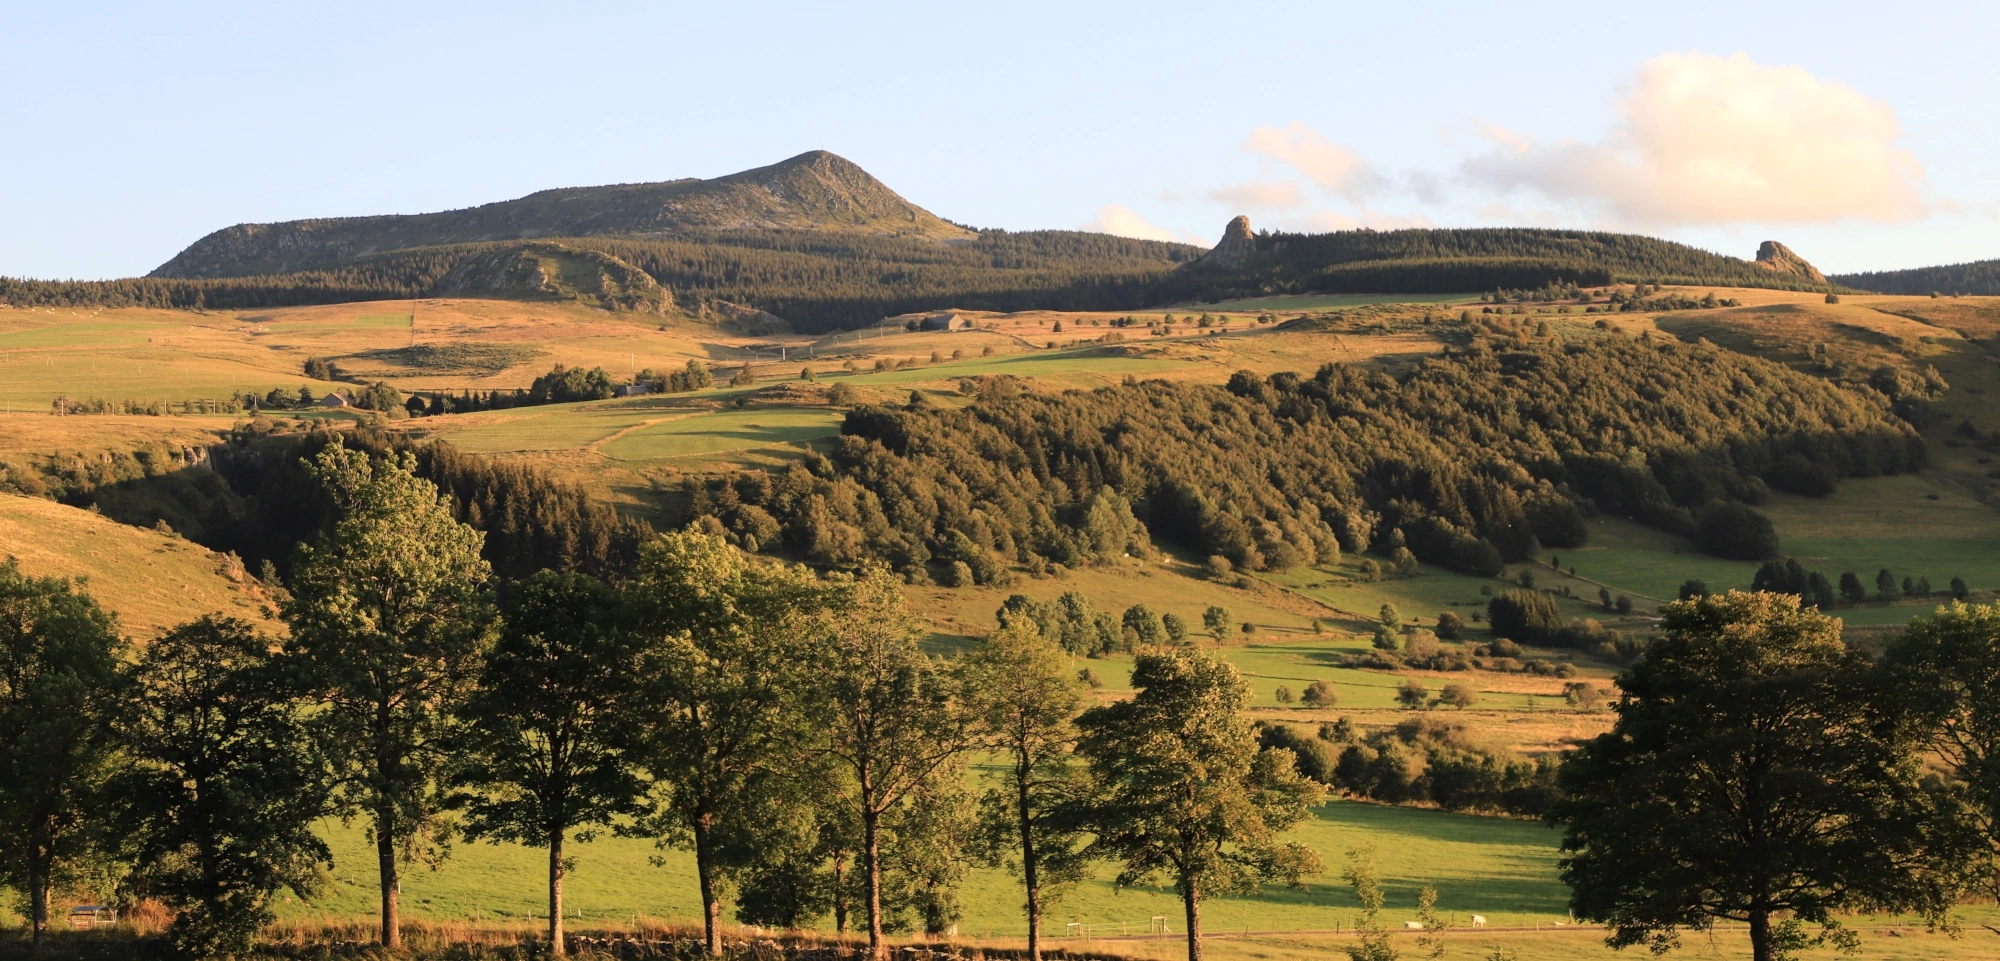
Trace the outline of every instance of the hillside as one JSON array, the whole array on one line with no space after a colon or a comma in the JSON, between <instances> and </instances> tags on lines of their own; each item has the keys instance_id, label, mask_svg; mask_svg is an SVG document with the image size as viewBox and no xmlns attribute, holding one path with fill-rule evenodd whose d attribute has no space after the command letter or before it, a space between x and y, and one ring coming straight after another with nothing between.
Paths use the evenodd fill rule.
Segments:
<instances>
[{"instance_id":1,"label":"hillside","mask_svg":"<svg viewBox=\"0 0 2000 961\"><path fill-rule=\"evenodd\" d=\"M1176 266L1200 256L1200 248L1079 231L982 231L967 243L942 244L925 237L819 230L694 230L668 237L595 237L457 244L385 252L298 273L199 279L155 277L85 282L0 279L0 303L20 307L153 307L217 309L264 309L422 297L484 296L520 300L554 300L615 309L706 314L718 301L770 311L805 333L869 326L898 313L954 307L988 310L1132 310L1154 300L1153 285ZM653 291L640 271L660 287Z\"/></svg>"},{"instance_id":2,"label":"hillside","mask_svg":"<svg viewBox=\"0 0 2000 961\"><path fill-rule=\"evenodd\" d=\"M281 629L263 614L267 601L260 586L228 558L174 535L122 524L99 514L37 498L0 494L0 557L14 556L29 576L88 577L86 588L104 608L118 615L120 631L142 641L160 631L206 613L219 612L249 620L270 633Z\"/></svg>"},{"instance_id":3,"label":"hillside","mask_svg":"<svg viewBox=\"0 0 2000 961\"><path fill-rule=\"evenodd\" d=\"M1867 272L1837 275L1832 278L1837 284L1883 293L1921 296L1935 293L1947 295L2000 295L2000 259L1952 265L1918 268L1895 271Z\"/></svg>"},{"instance_id":4,"label":"hillside","mask_svg":"<svg viewBox=\"0 0 2000 961\"><path fill-rule=\"evenodd\" d=\"M1228 224L1222 240L1209 254L1181 268L1160 285L1161 294L1188 300L1213 300L1285 293L1468 292L1498 289L1527 289L1566 284L1601 286L1615 281L1736 286L1781 289L1825 289L1825 279L1807 262L1777 242L1765 242L1756 261L1747 261L1660 239L1630 234L1532 228L1353 230L1321 234L1253 233L1247 217L1237 217Z\"/></svg>"},{"instance_id":5,"label":"hillside","mask_svg":"<svg viewBox=\"0 0 2000 961\"><path fill-rule=\"evenodd\" d=\"M546 190L513 200L439 213L300 220L273 224L240 224L210 233L152 272L150 277L191 279L291 273L389 251L490 241L564 237L664 235L694 229L806 229L912 236L940 242L970 239L973 232L946 222L902 198L857 165L826 151L812 151L772 165L717 178Z\"/></svg>"}]
</instances>

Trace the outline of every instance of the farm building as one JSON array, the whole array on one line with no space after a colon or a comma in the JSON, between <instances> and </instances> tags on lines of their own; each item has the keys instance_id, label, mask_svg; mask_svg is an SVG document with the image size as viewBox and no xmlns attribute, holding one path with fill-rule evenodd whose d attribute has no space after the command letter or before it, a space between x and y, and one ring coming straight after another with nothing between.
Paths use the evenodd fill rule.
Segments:
<instances>
[{"instance_id":1,"label":"farm building","mask_svg":"<svg viewBox=\"0 0 2000 961\"><path fill-rule=\"evenodd\" d=\"M337 393L329 393L318 402L318 406L329 409L344 409L352 406L346 397Z\"/></svg>"},{"instance_id":2,"label":"farm building","mask_svg":"<svg viewBox=\"0 0 2000 961\"><path fill-rule=\"evenodd\" d=\"M946 312L925 317L921 322L919 329L925 331L953 331L974 329L975 325L971 319L955 312Z\"/></svg>"},{"instance_id":3,"label":"farm building","mask_svg":"<svg viewBox=\"0 0 2000 961\"><path fill-rule=\"evenodd\" d=\"M619 387L616 392L616 396L623 397L639 396L655 393L655 386L649 382L642 382Z\"/></svg>"}]
</instances>

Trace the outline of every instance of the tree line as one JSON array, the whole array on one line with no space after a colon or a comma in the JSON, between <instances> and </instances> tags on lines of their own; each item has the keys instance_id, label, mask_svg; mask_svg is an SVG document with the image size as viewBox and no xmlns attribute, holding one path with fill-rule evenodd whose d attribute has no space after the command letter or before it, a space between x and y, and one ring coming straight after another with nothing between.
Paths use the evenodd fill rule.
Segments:
<instances>
[{"instance_id":1,"label":"tree line","mask_svg":"<svg viewBox=\"0 0 2000 961\"><path fill-rule=\"evenodd\" d=\"M1017 622L952 662L925 655L895 579L880 571L827 575L754 559L713 536L685 530L648 541L627 581L614 586L585 574L542 570L499 591L478 530L454 517L448 495L418 475L411 452L376 455L334 443L317 452L309 474L339 508L332 528L296 550L280 605L290 636L276 642L225 616L203 616L132 652L103 611L75 584L0 568L0 878L27 893L37 944L47 926L50 892L91 875L174 909L169 941L179 957L231 956L247 949L282 890L311 898L332 857L312 825L329 813L366 818L375 843L384 947L398 945L402 868L444 859L452 813L465 840L511 840L547 850L550 946L564 952L562 889L569 840L608 828L695 852L708 951L720 954L721 888L733 885L739 921L801 927L832 913L841 929L864 926L875 958L898 927L941 932L958 919L958 886L971 862L1009 863L1021 879L1034 957L1042 908L1098 862L1117 865L1121 886L1165 876L1186 905L1190 958L1198 958L1202 899L1272 880L1295 883L1320 869L1313 852L1280 839L1322 795L1285 748L1262 747L1244 715L1248 687L1214 651L1194 644L1146 647L1135 660L1132 699L1092 707L1067 651ZM1003 761L971 795L965 763L974 751Z\"/></svg>"},{"instance_id":2,"label":"tree line","mask_svg":"<svg viewBox=\"0 0 2000 961\"><path fill-rule=\"evenodd\" d=\"M1830 279L1847 287L1884 293L1923 296L1995 295L2000 293L2000 259L1902 270L1835 275Z\"/></svg>"},{"instance_id":3,"label":"tree line","mask_svg":"<svg viewBox=\"0 0 2000 961\"><path fill-rule=\"evenodd\" d=\"M1210 560L1214 571L1288 569L1363 551L1488 576L1547 547L1581 546L1592 514L1616 514L1689 536L1720 556L1774 557L1779 546L1768 521L1754 508L1775 488L1823 495L1838 478L1902 472L1924 464L1921 441L1876 392L1842 388L1774 364L1714 347L1602 332L1576 339L1533 335L1524 327L1502 338L1475 327L1472 341L1401 375L1331 363L1312 375L1238 373L1224 386L1139 382L1056 395L1027 393L1003 377L972 383L977 403L950 409L916 397L906 406L862 406L849 413L834 449L788 469L685 482L681 517L757 550L777 543L814 563L845 567L878 560L920 583L1003 583L1018 570L1039 572L1146 553L1160 537Z\"/></svg>"}]
</instances>

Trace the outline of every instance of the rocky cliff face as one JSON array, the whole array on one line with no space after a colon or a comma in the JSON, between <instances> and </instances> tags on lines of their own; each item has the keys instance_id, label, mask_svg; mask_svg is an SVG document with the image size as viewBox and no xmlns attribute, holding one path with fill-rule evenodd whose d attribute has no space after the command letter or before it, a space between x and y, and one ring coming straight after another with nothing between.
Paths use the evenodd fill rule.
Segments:
<instances>
[{"instance_id":1,"label":"rocky cliff face","mask_svg":"<svg viewBox=\"0 0 2000 961\"><path fill-rule=\"evenodd\" d=\"M1229 222L1219 243L1208 253L1193 263L1202 266L1224 268L1233 268L1241 265L1256 252L1255 240L1247 216L1239 215Z\"/></svg>"},{"instance_id":2,"label":"rocky cliff face","mask_svg":"<svg viewBox=\"0 0 2000 961\"><path fill-rule=\"evenodd\" d=\"M1760 245L1754 263L1759 268L1783 275L1800 277L1818 284L1828 284L1826 276L1812 265L1780 242L1767 240Z\"/></svg>"},{"instance_id":3,"label":"rocky cliff face","mask_svg":"<svg viewBox=\"0 0 2000 961\"><path fill-rule=\"evenodd\" d=\"M792 229L898 234L948 242L974 239L976 235L908 202L854 163L824 151L813 151L776 164L717 178L546 190L517 199L460 210L427 214L303 220L272 224L243 224L219 230L199 240L152 273L151 277L202 278L280 273L324 267L367 254L432 246L542 238L609 236L664 236L685 230Z\"/></svg>"}]
</instances>

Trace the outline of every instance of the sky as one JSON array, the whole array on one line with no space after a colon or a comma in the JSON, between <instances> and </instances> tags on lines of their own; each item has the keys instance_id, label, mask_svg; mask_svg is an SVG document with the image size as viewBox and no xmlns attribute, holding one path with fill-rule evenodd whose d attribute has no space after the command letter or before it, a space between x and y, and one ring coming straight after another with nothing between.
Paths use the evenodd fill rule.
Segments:
<instances>
[{"instance_id":1,"label":"sky","mask_svg":"<svg viewBox=\"0 0 2000 961\"><path fill-rule=\"evenodd\" d=\"M1254 3L981 3L350 3L9 3L0 12L0 276L100 279L144 274L207 232L236 223L455 209L556 187L718 176L822 148L854 160L913 202L962 224L1011 229L1086 229L1211 245L1238 213L1259 229L1305 231L1422 226L1559 226L1647 233L1746 258L1775 238L1831 273L2000 258L2000 77L1991 60L2000 11L1994 3Z\"/></svg>"}]
</instances>

